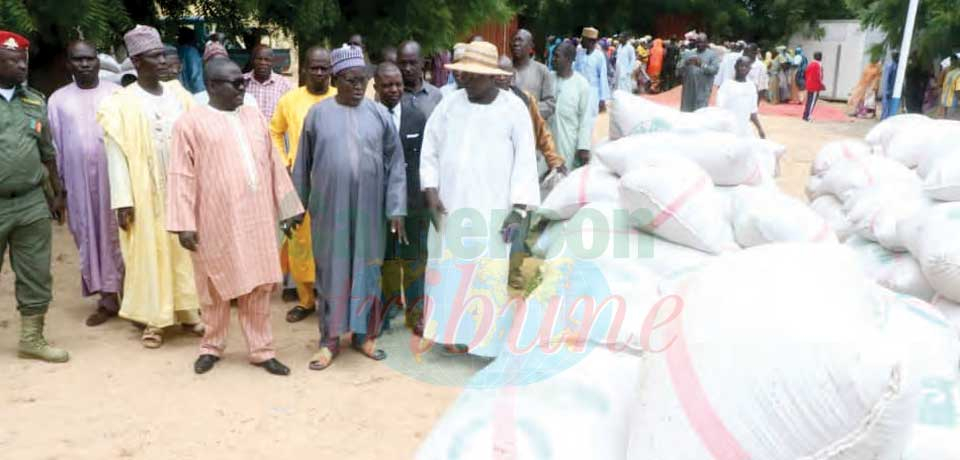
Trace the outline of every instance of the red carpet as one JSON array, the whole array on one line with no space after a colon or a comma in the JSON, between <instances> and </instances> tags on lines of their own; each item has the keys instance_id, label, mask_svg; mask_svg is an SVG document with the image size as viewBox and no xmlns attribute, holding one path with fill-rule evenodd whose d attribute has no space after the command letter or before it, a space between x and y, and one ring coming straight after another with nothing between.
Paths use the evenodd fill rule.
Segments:
<instances>
[{"instance_id":1,"label":"red carpet","mask_svg":"<svg viewBox=\"0 0 960 460\"><path fill-rule=\"evenodd\" d=\"M760 108L760 114L768 116L781 116L798 118L802 117L804 106L800 104L786 104L772 105L762 101ZM853 119L847 116L842 109L827 103L818 103L814 111L813 118L816 121L852 121ZM682 88L678 86L664 93L652 95L643 95L645 98L667 106L680 108L681 94ZM714 98L711 98L711 105L714 105Z\"/></svg>"}]
</instances>

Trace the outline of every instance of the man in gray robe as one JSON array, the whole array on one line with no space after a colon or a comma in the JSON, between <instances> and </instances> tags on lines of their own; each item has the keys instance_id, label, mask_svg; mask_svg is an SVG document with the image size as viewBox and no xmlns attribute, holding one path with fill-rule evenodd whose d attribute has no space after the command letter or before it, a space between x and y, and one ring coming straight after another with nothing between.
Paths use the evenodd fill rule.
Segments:
<instances>
[{"instance_id":1,"label":"man in gray robe","mask_svg":"<svg viewBox=\"0 0 960 460\"><path fill-rule=\"evenodd\" d=\"M311 359L310 368L316 370L326 369L340 352L339 336L353 332L352 348L375 360L383 360L387 355L374 347L382 318L380 278L386 238L396 238L402 245L407 241L403 224L406 213L406 175L403 149L392 117L383 106L363 97L368 82L361 48L345 47L331 53L337 95L313 105L305 119L293 172L293 181L300 197L312 216L312 243L317 270L318 291L324 293L323 303L318 306L321 332L320 351ZM385 236L385 218L391 219L390 234Z\"/></svg>"},{"instance_id":2,"label":"man in gray robe","mask_svg":"<svg viewBox=\"0 0 960 460\"><path fill-rule=\"evenodd\" d=\"M719 69L719 61L715 52L709 48L707 34L702 33L697 36L695 49L684 51L681 57L679 71L682 81L682 92L681 111L691 112L708 106L714 78Z\"/></svg>"},{"instance_id":3,"label":"man in gray robe","mask_svg":"<svg viewBox=\"0 0 960 460\"><path fill-rule=\"evenodd\" d=\"M556 102L554 77L546 66L532 59L534 46L532 33L525 29L519 29L513 38L511 50L515 69L515 82L517 87L533 95L536 99L541 116L546 121L554 114Z\"/></svg>"}]
</instances>

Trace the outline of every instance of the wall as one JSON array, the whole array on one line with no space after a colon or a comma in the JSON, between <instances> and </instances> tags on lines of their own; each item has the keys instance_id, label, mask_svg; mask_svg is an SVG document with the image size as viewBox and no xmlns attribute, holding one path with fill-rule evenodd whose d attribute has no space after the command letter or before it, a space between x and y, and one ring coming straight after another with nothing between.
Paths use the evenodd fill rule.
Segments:
<instances>
[{"instance_id":1,"label":"wall","mask_svg":"<svg viewBox=\"0 0 960 460\"><path fill-rule=\"evenodd\" d=\"M824 20L817 23L824 31L824 36L819 39L796 34L790 39L789 46L792 48L798 45L802 46L807 57L811 59L815 51L821 51L823 55L822 63L827 91L820 95L825 99L845 101L858 82L864 69L869 62L869 49L874 45L884 41L884 35L876 30L863 30L857 20Z\"/></svg>"},{"instance_id":2,"label":"wall","mask_svg":"<svg viewBox=\"0 0 960 460\"><path fill-rule=\"evenodd\" d=\"M463 43L469 41L471 37L479 34L487 41L496 45L500 53L509 55L510 51L512 38L518 29L518 21L516 16L506 22L502 23L491 22L475 29L470 33L465 35L462 39Z\"/></svg>"},{"instance_id":3,"label":"wall","mask_svg":"<svg viewBox=\"0 0 960 460\"><path fill-rule=\"evenodd\" d=\"M703 19L698 16L675 14L661 14L656 17L653 36L657 38L669 38L673 37L682 38L685 33L691 30L699 30Z\"/></svg>"}]
</instances>

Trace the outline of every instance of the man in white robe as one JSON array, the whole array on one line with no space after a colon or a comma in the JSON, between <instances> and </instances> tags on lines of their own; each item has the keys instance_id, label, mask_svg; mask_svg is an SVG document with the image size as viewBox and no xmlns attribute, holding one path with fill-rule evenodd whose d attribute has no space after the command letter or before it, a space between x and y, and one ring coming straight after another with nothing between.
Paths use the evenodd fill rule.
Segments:
<instances>
[{"instance_id":1,"label":"man in white robe","mask_svg":"<svg viewBox=\"0 0 960 460\"><path fill-rule=\"evenodd\" d=\"M428 244L429 259L426 278L424 338L445 345L448 351L493 357L498 354L513 322L513 307L508 298L507 285L509 253L512 241L527 213L540 203L533 128L529 113L523 102L511 93L497 89L494 77L506 73L499 69L497 48L489 43L480 41L469 44L461 61L446 68L461 72L463 88L444 98L427 122L420 163L421 186L433 218Z\"/></svg>"},{"instance_id":2,"label":"man in white robe","mask_svg":"<svg viewBox=\"0 0 960 460\"><path fill-rule=\"evenodd\" d=\"M617 89L632 93L636 85L633 76L637 63L637 54L636 49L630 44L629 35L624 34L622 38L623 42L617 50L616 61Z\"/></svg>"}]
</instances>

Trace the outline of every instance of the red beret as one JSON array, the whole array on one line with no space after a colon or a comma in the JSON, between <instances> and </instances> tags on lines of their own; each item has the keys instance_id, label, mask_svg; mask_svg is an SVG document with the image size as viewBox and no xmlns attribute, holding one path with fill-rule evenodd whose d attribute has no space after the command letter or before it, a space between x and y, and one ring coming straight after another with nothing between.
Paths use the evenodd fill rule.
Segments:
<instances>
[{"instance_id":1,"label":"red beret","mask_svg":"<svg viewBox=\"0 0 960 460\"><path fill-rule=\"evenodd\" d=\"M12 50L27 50L29 47L29 41L22 36L12 32L0 30L0 48Z\"/></svg>"}]
</instances>

